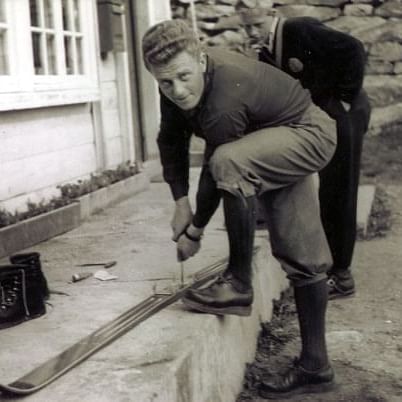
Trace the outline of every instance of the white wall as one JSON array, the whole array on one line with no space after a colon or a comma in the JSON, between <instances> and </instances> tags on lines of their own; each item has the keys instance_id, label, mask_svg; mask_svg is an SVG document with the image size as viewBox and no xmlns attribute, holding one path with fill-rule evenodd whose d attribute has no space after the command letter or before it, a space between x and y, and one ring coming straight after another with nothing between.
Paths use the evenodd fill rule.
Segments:
<instances>
[{"instance_id":1,"label":"white wall","mask_svg":"<svg viewBox=\"0 0 402 402\"><path fill-rule=\"evenodd\" d=\"M144 68L141 51L141 41L144 34L149 27L163 20L171 18L170 0L150 0L145 2L138 1L134 2L135 12L135 23L137 40L136 47L137 53L136 53L139 81L140 101L144 136L146 140L146 146L149 158L158 158L158 153L156 139L159 129L160 118L159 107L159 97L157 85L150 73Z\"/></svg>"},{"instance_id":2,"label":"white wall","mask_svg":"<svg viewBox=\"0 0 402 402\"><path fill-rule=\"evenodd\" d=\"M96 170L96 158L94 142L92 121L89 104L65 106L43 109L35 109L1 113L0 136L0 170L1 174L0 197L0 207L11 211L15 209L24 210L28 199L33 202L39 202L44 198L59 194L56 186L64 182L74 181Z\"/></svg>"}]
</instances>

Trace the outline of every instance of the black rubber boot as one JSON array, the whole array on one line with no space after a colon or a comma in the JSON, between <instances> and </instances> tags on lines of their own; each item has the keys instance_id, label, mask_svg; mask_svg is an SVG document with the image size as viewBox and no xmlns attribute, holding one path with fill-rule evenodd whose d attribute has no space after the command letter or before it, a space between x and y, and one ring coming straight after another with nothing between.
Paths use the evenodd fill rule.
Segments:
<instances>
[{"instance_id":1,"label":"black rubber boot","mask_svg":"<svg viewBox=\"0 0 402 402\"><path fill-rule=\"evenodd\" d=\"M24 271L15 267L16 266L9 265L9 266L0 266L0 329L7 328L18 324L26 320L29 313L24 296L23 284L24 278L23 280Z\"/></svg>"},{"instance_id":2,"label":"black rubber boot","mask_svg":"<svg viewBox=\"0 0 402 402\"><path fill-rule=\"evenodd\" d=\"M27 277L32 279L39 288L43 298L46 300L49 298L49 291L47 281L43 273L40 258L40 254L37 252L33 252L29 253L24 253L16 254L10 257L10 262L13 264L27 265L26 272Z\"/></svg>"}]
</instances>

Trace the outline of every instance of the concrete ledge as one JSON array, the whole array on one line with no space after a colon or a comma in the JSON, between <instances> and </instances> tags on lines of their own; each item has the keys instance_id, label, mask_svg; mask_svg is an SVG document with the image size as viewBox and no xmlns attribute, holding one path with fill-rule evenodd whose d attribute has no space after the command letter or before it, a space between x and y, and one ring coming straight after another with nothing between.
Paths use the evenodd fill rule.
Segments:
<instances>
[{"instance_id":1,"label":"concrete ledge","mask_svg":"<svg viewBox=\"0 0 402 402\"><path fill-rule=\"evenodd\" d=\"M238 394L241 391L246 365L254 360L257 341L261 323L269 321L272 315L273 300L279 298L282 291L289 285L284 273L269 252L269 245L264 240L264 244L254 256L254 285L255 297L252 316L248 317L227 316L219 317L207 314L199 314L192 312L190 316L186 315L185 320L177 320L174 335L170 340L165 338L163 342L168 345L165 356L159 354L159 361L166 363L159 364L157 372L159 377L152 385L151 390L147 387L136 393L136 400L143 401L165 402L169 401L202 402L222 402L235 401ZM144 384L131 384L139 391ZM177 345L177 338L181 339L180 345ZM171 359L172 353L176 357Z\"/></svg>"},{"instance_id":2,"label":"concrete ledge","mask_svg":"<svg viewBox=\"0 0 402 402\"><path fill-rule=\"evenodd\" d=\"M52 307L45 316L2 331L0 360L8 363L0 367L0 377L3 383L12 382L59 353L150 296L155 289L160 290L175 284L181 267L177 264L175 245L170 241L171 231L168 223L172 212L172 205L168 186L161 183L150 184L150 189L105 210L103 214L68 233L40 244L36 248L43 258L43 268L51 288L64 292L70 296L51 294ZM191 312L180 302L175 303L142 323L42 390L23 399L30 402L56 401L85 402L133 401L144 402L233 402L241 389L246 364L253 361L261 322L269 321L272 311L272 303L288 285L285 275L271 255L266 231L256 236L256 245L260 247L253 259L255 298L252 315L248 317L227 316L221 317ZM218 209L208 227L202 246L202 253L185 262L185 281L188 282L197 271L227 256L228 247L222 210ZM76 263L113 260L119 262L110 271L119 277L116 281L98 281L92 277L77 283L69 283L71 275L79 270Z\"/></svg>"}]
</instances>

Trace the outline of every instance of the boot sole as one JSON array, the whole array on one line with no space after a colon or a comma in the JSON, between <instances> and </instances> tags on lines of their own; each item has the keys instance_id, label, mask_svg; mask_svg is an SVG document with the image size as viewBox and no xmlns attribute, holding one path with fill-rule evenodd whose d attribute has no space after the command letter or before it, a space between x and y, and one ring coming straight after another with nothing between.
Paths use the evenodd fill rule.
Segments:
<instances>
[{"instance_id":1,"label":"boot sole","mask_svg":"<svg viewBox=\"0 0 402 402\"><path fill-rule=\"evenodd\" d=\"M294 390L286 392L279 392L259 391L259 395L264 398L273 400L274 399L282 399L301 394L309 394L324 393L332 391L337 389L337 385L334 380L333 382L318 384L307 384L294 389Z\"/></svg>"},{"instance_id":2,"label":"boot sole","mask_svg":"<svg viewBox=\"0 0 402 402\"><path fill-rule=\"evenodd\" d=\"M234 306L218 308L219 307L206 306L208 305L198 303L183 297L182 301L184 304L192 309L200 312L213 314L218 315L229 315L246 316L250 316L252 311L252 306Z\"/></svg>"},{"instance_id":3,"label":"boot sole","mask_svg":"<svg viewBox=\"0 0 402 402\"><path fill-rule=\"evenodd\" d=\"M332 300L344 298L350 298L354 296L355 296L355 290L351 290L351 291L342 292L330 293L328 295L328 300Z\"/></svg>"}]
</instances>

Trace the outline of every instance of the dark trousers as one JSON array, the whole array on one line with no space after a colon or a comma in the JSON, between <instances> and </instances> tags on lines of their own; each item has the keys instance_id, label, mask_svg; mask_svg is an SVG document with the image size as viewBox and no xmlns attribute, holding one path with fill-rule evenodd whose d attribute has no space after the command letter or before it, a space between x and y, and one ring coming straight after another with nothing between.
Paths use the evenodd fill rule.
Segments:
<instances>
[{"instance_id":1,"label":"dark trousers","mask_svg":"<svg viewBox=\"0 0 402 402\"><path fill-rule=\"evenodd\" d=\"M362 90L353 103L350 110L346 112L340 102L334 101L325 109L337 122L337 148L331 161L320 173L320 184L319 195L322 221L334 262L331 272L335 273L347 270L351 264L356 238L356 227L357 201L363 138L368 128L371 109L366 93Z\"/></svg>"}]
</instances>

